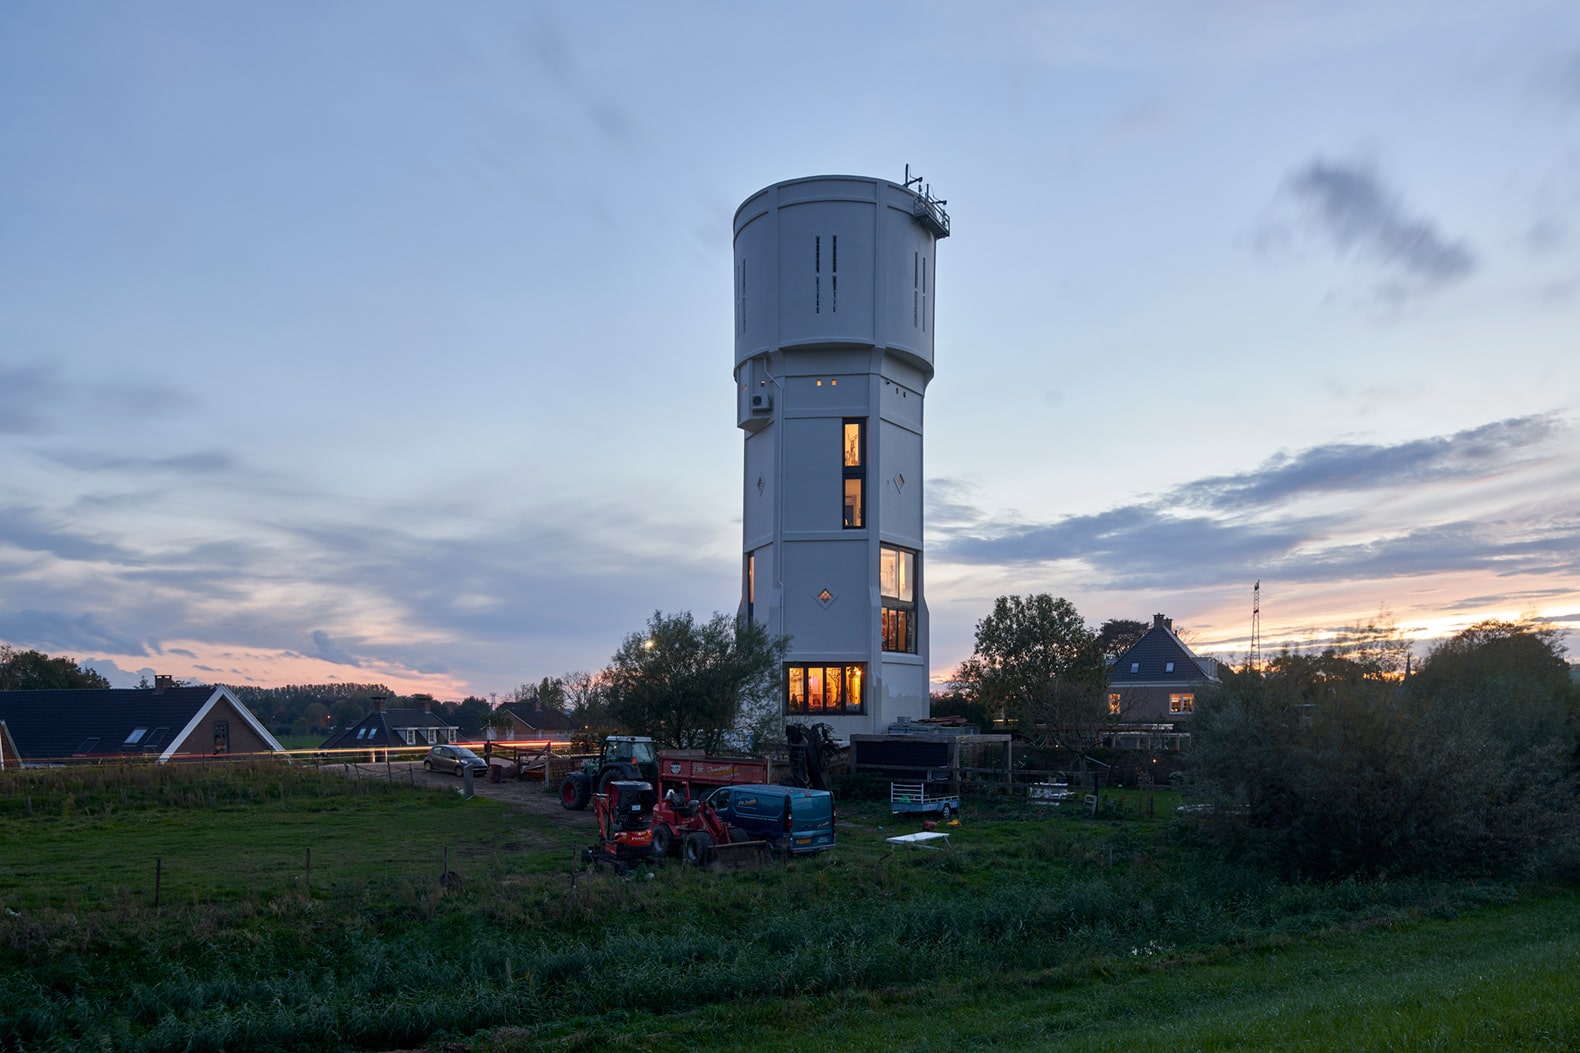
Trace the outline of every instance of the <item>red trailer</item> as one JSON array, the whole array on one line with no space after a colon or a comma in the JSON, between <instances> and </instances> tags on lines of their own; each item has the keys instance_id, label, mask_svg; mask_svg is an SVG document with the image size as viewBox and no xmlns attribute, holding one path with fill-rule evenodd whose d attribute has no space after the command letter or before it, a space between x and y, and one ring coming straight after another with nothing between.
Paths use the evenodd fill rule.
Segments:
<instances>
[{"instance_id":1,"label":"red trailer","mask_svg":"<svg viewBox=\"0 0 1580 1053\"><path fill-rule=\"evenodd\" d=\"M765 758L708 757L699 751L660 751L658 765L661 797L668 789L684 790L691 787L697 788L686 796L700 796L703 790L721 786L748 783L772 783L772 762Z\"/></svg>"}]
</instances>

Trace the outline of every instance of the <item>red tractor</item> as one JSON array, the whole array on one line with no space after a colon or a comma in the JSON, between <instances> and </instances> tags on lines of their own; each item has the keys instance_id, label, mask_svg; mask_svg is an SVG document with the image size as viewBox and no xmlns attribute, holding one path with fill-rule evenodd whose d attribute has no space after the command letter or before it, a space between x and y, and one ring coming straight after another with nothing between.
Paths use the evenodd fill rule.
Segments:
<instances>
[{"instance_id":1,"label":"red tractor","mask_svg":"<svg viewBox=\"0 0 1580 1053\"><path fill-rule=\"evenodd\" d=\"M594 796L595 812L600 832L600 843L582 850L583 861L598 867L607 867L618 873L625 873L633 866L649 861L654 855L655 837L653 819L645 800L653 795L651 785L642 781L612 780L607 783L605 791Z\"/></svg>"},{"instance_id":2,"label":"red tractor","mask_svg":"<svg viewBox=\"0 0 1580 1053\"><path fill-rule=\"evenodd\" d=\"M652 815L652 849L655 856L679 855L689 864L703 866L717 861L735 864L746 862L763 862L768 856L770 847L767 841L749 839L746 834L728 827L707 802L685 796L684 787L667 791L654 807Z\"/></svg>"}]
</instances>

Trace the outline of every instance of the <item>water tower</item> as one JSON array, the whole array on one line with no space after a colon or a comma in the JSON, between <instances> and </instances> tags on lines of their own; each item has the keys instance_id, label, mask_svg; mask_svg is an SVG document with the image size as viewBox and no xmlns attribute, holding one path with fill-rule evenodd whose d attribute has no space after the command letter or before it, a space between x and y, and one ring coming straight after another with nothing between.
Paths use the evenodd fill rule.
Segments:
<instances>
[{"instance_id":1,"label":"water tower","mask_svg":"<svg viewBox=\"0 0 1580 1053\"><path fill-rule=\"evenodd\" d=\"M884 730L897 719L925 717L929 711L929 658L923 511L923 399L933 373L937 243L950 233L944 205L908 173L904 183L858 176L819 176L783 181L756 193L739 206L734 223L735 356L738 426L745 432L742 617L792 639L780 682L785 715L792 719L828 722L838 736Z\"/></svg>"}]
</instances>

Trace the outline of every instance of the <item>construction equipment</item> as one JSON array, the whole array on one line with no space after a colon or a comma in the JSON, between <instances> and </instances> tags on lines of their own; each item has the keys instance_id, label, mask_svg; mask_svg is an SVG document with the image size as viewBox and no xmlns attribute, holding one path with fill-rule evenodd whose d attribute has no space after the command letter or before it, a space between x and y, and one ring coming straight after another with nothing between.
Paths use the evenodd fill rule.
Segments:
<instances>
[{"instance_id":1,"label":"construction equipment","mask_svg":"<svg viewBox=\"0 0 1580 1053\"><path fill-rule=\"evenodd\" d=\"M595 795L595 812L599 827L600 843L583 849L582 860L596 867L610 869L623 874L633 866L650 860L654 854L654 834L651 810L645 801L652 793L652 785L642 781L616 779L608 782L604 791Z\"/></svg>"},{"instance_id":2,"label":"construction equipment","mask_svg":"<svg viewBox=\"0 0 1580 1053\"><path fill-rule=\"evenodd\" d=\"M792 785L826 791L833 789L827 773L831 763L842 754L842 749L834 739L831 725L819 722L809 725L790 723L785 728L790 760L790 776L787 781Z\"/></svg>"},{"instance_id":3,"label":"construction equipment","mask_svg":"<svg viewBox=\"0 0 1580 1053\"><path fill-rule=\"evenodd\" d=\"M656 801L655 787L659 785L658 759L654 740L645 736L611 735L605 739L599 757L587 760L581 770L569 772L562 781L559 796L565 809L583 810L594 794L606 794L608 785L618 780L647 782L649 796L646 804L650 809Z\"/></svg>"},{"instance_id":4,"label":"construction equipment","mask_svg":"<svg viewBox=\"0 0 1580 1053\"><path fill-rule=\"evenodd\" d=\"M655 806L652 815L652 842L654 854L660 856L680 855L687 863L697 866L719 863L725 865L762 864L770 854L770 842L750 838L747 834L726 824L708 802L687 797L682 789L669 789Z\"/></svg>"}]
</instances>

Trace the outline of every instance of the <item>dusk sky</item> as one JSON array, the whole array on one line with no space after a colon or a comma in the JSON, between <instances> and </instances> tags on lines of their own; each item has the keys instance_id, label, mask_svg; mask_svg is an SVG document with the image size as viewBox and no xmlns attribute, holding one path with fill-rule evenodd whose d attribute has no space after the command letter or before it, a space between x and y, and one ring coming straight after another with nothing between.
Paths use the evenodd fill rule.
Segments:
<instances>
[{"instance_id":1,"label":"dusk sky","mask_svg":"<svg viewBox=\"0 0 1580 1053\"><path fill-rule=\"evenodd\" d=\"M1580 644L1580 4L1555 3L739 3L5 2L0 18L0 641L84 660L123 687L155 672L232 685L368 681L453 699L603 665L654 611L734 612L739 599L743 454L733 387L731 220L738 203L767 184L808 174L923 175L954 220L938 254L936 374L926 402L927 592L935 679L971 653L974 625L1004 593L1068 596L1090 623L1166 613L1200 652L1235 661L1248 649L1253 584L1260 579L1264 651L1389 615L1420 644L1485 617L1547 617Z\"/></svg>"}]
</instances>

